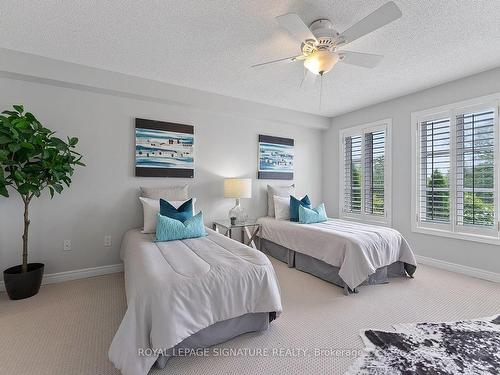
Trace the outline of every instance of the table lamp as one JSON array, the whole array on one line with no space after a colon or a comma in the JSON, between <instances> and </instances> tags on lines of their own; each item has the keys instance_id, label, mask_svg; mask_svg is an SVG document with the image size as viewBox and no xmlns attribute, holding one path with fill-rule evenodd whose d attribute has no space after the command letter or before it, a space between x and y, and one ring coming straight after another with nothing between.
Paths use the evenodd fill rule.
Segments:
<instances>
[{"instance_id":1,"label":"table lamp","mask_svg":"<svg viewBox=\"0 0 500 375\"><path fill-rule=\"evenodd\" d=\"M252 180L249 178L244 179L234 178L225 178L224 181L224 198L235 198L236 202L235 206L229 211L229 218L239 224L244 223L248 218L246 211L241 207L240 202L241 198L252 198Z\"/></svg>"}]
</instances>

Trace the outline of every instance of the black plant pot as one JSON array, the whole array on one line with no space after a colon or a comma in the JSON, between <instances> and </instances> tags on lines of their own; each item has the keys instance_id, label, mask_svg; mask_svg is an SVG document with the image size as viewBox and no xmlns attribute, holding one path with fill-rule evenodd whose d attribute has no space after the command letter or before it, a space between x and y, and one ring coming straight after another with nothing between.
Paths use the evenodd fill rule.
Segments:
<instances>
[{"instance_id":1,"label":"black plant pot","mask_svg":"<svg viewBox=\"0 0 500 375\"><path fill-rule=\"evenodd\" d=\"M10 299L17 300L27 298L35 295L38 293L42 280L44 269L44 264L40 263L28 263L28 271L24 273L22 271L22 266L20 265L8 268L3 272L6 291Z\"/></svg>"}]
</instances>

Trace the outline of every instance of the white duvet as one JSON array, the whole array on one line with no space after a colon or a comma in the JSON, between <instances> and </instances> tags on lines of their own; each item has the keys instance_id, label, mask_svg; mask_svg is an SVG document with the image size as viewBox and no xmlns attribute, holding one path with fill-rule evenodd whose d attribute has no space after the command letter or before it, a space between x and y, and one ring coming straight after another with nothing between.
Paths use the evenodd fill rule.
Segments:
<instances>
[{"instance_id":1,"label":"white duvet","mask_svg":"<svg viewBox=\"0 0 500 375\"><path fill-rule=\"evenodd\" d=\"M207 237L168 242L154 243L152 234L141 234L139 230L132 230L126 233L123 240L121 255L124 262L127 310L109 349L109 357L113 364L126 375L147 374L158 356L138 356L140 349L167 350L198 331L217 322L241 316L248 313L267 312L276 311L278 316L282 309L279 287L274 270L268 258L260 252L207 229L208 233Z\"/></svg>"},{"instance_id":2,"label":"white duvet","mask_svg":"<svg viewBox=\"0 0 500 375\"><path fill-rule=\"evenodd\" d=\"M287 248L310 256L323 261L328 264L339 267L339 275L351 289L357 287L379 268L400 261L417 266L414 255L407 242L397 230L385 227L358 223L339 219L329 219L325 222L313 224L302 224L283 220L279 220L269 217L264 217L257 220L262 225L261 237Z\"/></svg>"}]
</instances>

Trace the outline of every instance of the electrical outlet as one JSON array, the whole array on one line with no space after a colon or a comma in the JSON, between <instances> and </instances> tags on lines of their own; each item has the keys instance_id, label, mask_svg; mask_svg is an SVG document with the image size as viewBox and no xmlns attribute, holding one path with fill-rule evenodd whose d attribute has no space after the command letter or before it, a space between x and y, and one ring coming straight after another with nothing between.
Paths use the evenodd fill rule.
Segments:
<instances>
[{"instance_id":1,"label":"electrical outlet","mask_svg":"<svg viewBox=\"0 0 500 375\"><path fill-rule=\"evenodd\" d=\"M112 237L110 235L106 235L104 238L104 246L107 247L111 247L112 245Z\"/></svg>"},{"instance_id":2,"label":"electrical outlet","mask_svg":"<svg viewBox=\"0 0 500 375\"><path fill-rule=\"evenodd\" d=\"M63 245L63 251L71 251L71 240L64 240Z\"/></svg>"}]
</instances>

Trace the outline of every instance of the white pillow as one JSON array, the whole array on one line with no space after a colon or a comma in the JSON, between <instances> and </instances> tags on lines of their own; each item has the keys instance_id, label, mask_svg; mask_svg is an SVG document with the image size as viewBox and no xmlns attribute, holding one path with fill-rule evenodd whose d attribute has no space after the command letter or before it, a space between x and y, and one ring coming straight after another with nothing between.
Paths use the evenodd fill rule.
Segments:
<instances>
[{"instance_id":1,"label":"white pillow","mask_svg":"<svg viewBox=\"0 0 500 375\"><path fill-rule=\"evenodd\" d=\"M285 197L289 198L290 195L295 195L295 185L293 184L288 186L275 186L267 185L268 210L268 216L273 217L275 216L274 199L274 195L278 196Z\"/></svg>"},{"instance_id":2,"label":"white pillow","mask_svg":"<svg viewBox=\"0 0 500 375\"><path fill-rule=\"evenodd\" d=\"M283 197L275 195L273 197L275 214L275 218L278 220L289 220L290 218L290 198L288 197Z\"/></svg>"},{"instance_id":3,"label":"white pillow","mask_svg":"<svg viewBox=\"0 0 500 375\"><path fill-rule=\"evenodd\" d=\"M180 186L176 186L154 187L141 187L141 196L146 198L157 199L161 198L168 201L185 201L189 199L188 185L184 185Z\"/></svg>"},{"instance_id":4,"label":"white pillow","mask_svg":"<svg viewBox=\"0 0 500 375\"><path fill-rule=\"evenodd\" d=\"M160 199L153 199L149 198L139 197L143 207L143 217L144 217L142 233L155 233L156 231L157 216L160 211ZM167 201L176 208L180 207L185 201ZM195 206L196 198L193 198L193 216L195 212Z\"/></svg>"}]
</instances>

